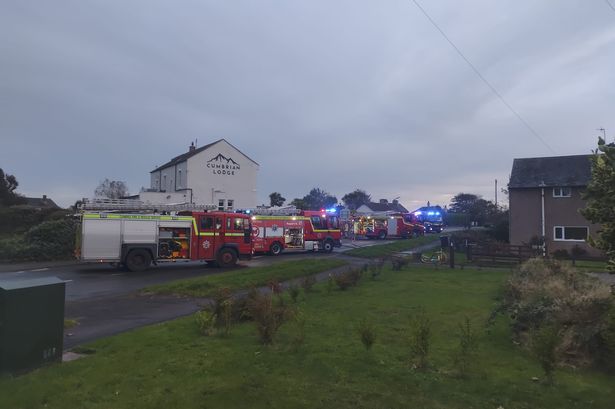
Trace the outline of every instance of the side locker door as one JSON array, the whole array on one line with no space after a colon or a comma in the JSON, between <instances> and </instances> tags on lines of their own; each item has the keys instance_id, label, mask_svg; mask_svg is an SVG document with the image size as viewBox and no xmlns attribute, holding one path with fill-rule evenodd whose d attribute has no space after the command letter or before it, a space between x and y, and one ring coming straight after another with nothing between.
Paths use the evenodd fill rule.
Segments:
<instances>
[{"instance_id":1,"label":"side locker door","mask_svg":"<svg viewBox=\"0 0 615 409\"><path fill-rule=\"evenodd\" d=\"M397 218L393 218L388 220L388 227L387 234L390 235L397 235L398 233L398 220ZM403 229L403 225L402 223L402 227Z\"/></svg>"},{"instance_id":2,"label":"side locker door","mask_svg":"<svg viewBox=\"0 0 615 409\"><path fill-rule=\"evenodd\" d=\"M206 215L202 215L199 219L198 245L199 259L204 259L211 260L215 259L215 255L216 235L214 222L215 222L214 216Z\"/></svg>"}]
</instances>

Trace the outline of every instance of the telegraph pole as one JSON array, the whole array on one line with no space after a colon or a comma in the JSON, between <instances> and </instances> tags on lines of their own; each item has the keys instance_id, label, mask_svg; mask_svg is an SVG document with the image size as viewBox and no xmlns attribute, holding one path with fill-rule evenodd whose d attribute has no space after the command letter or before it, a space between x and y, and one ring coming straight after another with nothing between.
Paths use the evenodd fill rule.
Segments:
<instances>
[{"instance_id":1,"label":"telegraph pole","mask_svg":"<svg viewBox=\"0 0 615 409\"><path fill-rule=\"evenodd\" d=\"M498 192L497 183L497 179L495 179L495 205L497 210L498 204L498 200L497 196Z\"/></svg>"},{"instance_id":2,"label":"telegraph pole","mask_svg":"<svg viewBox=\"0 0 615 409\"><path fill-rule=\"evenodd\" d=\"M605 128L599 128L596 130L601 131L602 131L603 135L603 139L605 140L606 143L606 132Z\"/></svg>"}]
</instances>

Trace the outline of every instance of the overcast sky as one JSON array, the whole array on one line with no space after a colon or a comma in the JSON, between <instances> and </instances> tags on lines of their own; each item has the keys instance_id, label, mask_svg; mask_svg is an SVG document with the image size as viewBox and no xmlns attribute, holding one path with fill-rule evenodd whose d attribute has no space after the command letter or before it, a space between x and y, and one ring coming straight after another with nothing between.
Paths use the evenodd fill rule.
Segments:
<instances>
[{"instance_id":1,"label":"overcast sky","mask_svg":"<svg viewBox=\"0 0 615 409\"><path fill-rule=\"evenodd\" d=\"M546 143L534 136L477 76L411 0L312 0L156 1L152 0L42 1L1 1L0 7L0 167L18 178L20 192L29 196L48 195L65 207L81 197L89 197L103 178L126 181L132 194L149 185L149 171L187 150L190 142L198 139L198 147L223 137L259 163L259 202L268 202L268 194L277 190L288 199L303 196L316 185L340 197L359 187L377 199L398 197L410 209L427 202L445 204L458 192L477 193L494 200L494 180L506 185L514 158L590 153L597 143L598 128L605 127L609 141L615 136L615 11L606 0L419 0L424 9L481 73Z\"/></svg>"}]
</instances>

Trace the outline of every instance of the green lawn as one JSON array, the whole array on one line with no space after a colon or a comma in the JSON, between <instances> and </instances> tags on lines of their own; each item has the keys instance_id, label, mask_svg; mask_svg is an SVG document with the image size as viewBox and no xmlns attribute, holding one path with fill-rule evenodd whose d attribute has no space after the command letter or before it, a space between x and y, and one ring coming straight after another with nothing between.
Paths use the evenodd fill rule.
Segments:
<instances>
[{"instance_id":1,"label":"green lawn","mask_svg":"<svg viewBox=\"0 0 615 409\"><path fill-rule=\"evenodd\" d=\"M397 240L391 243L370 246L361 248L357 248L344 252L345 255L367 258L377 258L387 256L393 253L410 250L419 246L436 241L440 240L439 235L426 235L421 237L404 240L404 239Z\"/></svg>"},{"instance_id":2,"label":"green lawn","mask_svg":"<svg viewBox=\"0 0 615 409\"><path fill-rule=\"evenodd\" d=\"M581 260L577 260L575 264L577 269L581 269L585 271L600 272L606 272L607 265L606 261ZM560 260L561 263L572 266L572 260Z\"/></svg>"},{"instance_id":3,"label":"green lawn","mask_svg":"<svg viewBox=\"0 0 615 409\"><path fill-rule=\"evenodd\" d=\"M376 281L365 278L357 286L346 291L327 292L327 283L321 283L299 305L306 319L306 342L295 353L289 346L294 329L291 324L283 326L273 346L265 347L258 344L253 322L236 325L228 337L199 335L193 316L145 328L90 344L96 353L84 359L39 370L21 377L0 379L0 408L272 408L506 408L611 408L615 399L615 378L588 370L558 369L555 374L556 384L551 387L532 381L531 377L543 377L539 365L524 351L512 343L506 319L500 318L488 331L484 325L506 273L490 271L435 269L425 267L393 272L386 268ZM424 308L432 321L431 370L418 372L409 366L409 318L419 307ZM457 327L466 315L471 319L479 341L476 370L466 379L457 378L453 366ZM375 323L377 336L371 352L364 351L356 331L357 324L366 317Z\"/></svg>"},{"instance_id":4,"label":"green lawn","mask_svg":"<svg viewBox=\"0 0 615 409\"><path fill-rule=\"evenodd\" d=\"M336 268L347 264L346 261L335 259L311 259L309 260L299 260L287 261L263 267L245 268L191 279L179 280L164 284L156 285L145 288L142 292L157 294L170 294L183 296L204 297L214 296L222 288L228 288L232 291L248 288L252 286L263 286L273 280L280 282L296 278L315 274L324 271Z\"/></svg>"}]
</instances>

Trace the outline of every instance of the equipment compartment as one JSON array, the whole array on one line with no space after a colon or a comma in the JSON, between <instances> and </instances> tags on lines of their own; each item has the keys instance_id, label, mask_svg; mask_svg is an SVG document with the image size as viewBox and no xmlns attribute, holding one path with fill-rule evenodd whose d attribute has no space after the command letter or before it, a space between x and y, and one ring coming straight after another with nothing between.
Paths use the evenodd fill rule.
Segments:
<instances>
[{"instance_id":1,"label":"equipment compartment","mask_svg":"<svg viewBox=\"0 0 615 409\"><path fill-rule=\"evenodd\" d=\"M162 259L189 259L190 255L189 253L190 249L190 228L183 228L159 227L158 253L158 257Z\"/></svg>"}]
</instances>

